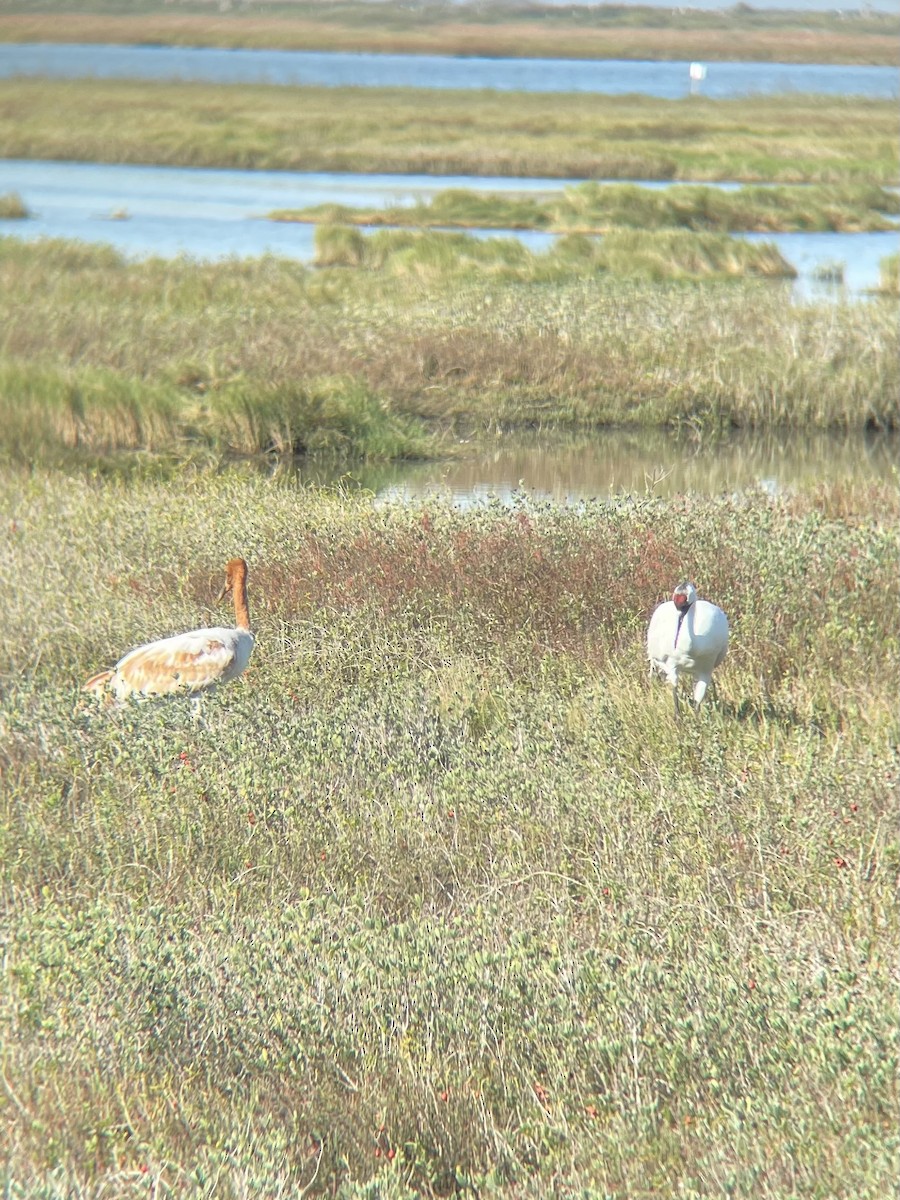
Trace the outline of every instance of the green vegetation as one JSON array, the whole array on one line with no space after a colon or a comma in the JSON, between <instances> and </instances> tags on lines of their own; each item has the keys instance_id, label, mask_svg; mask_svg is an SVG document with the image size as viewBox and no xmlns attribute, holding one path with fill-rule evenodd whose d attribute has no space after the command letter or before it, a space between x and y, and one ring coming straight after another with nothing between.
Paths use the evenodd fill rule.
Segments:
<instances>
[{"instance_id":1,"label":"green vegetation","mask_svg":"<svg viewBox=\"0 0 900 1200\"><path fill-rule=\"evenodd\" d=\"M897 717L900 498L894 486L823 485L784 496L630 497L571 508L535 503L391 506L364 494L315 490L223 460L263 452L360 460L448 453L458 430L600 426L896 428L900 383L896 256L884 263L883 295L852 305L793 305L780 281L730 277L785 272L777 253L704 229L615 229L600 241L572 231L544 255L507 240L326 225L317 229L317 268L283 260L128 262L108 247L0 238L0 567L6 582L0 669L0 1192L18 1200L134 1198L408 1200L457 1194L500 1200L701 1197L883 1200L897 1180ZM118 161L365 170L893 182L895 106L805 98L721 103L255 88L227 88L18 80L0 83L0 154ZM117 36L133 20L150 36L287 39L321 21L324 35L403 37L415 23L443 39L458 7L283 3L266 12L185 4L0 0L0 35ZM225 559L246 555L257 645L249 671L192 714L186 698L103 711L79 690L81 681L140 641L223 619L213 602ZM651 609L687 574L730 614L733 641L711 702L676 725L667 688L647 679L642 640ZM666 47L710 18L596 6L586 17L609 48L607 22ZM519 49L561 53L569 13L503 9ZM738 8L721 19L733 51L735 22L791 48L791 22ZM474 46L498 10L466 9ZM855 16L845 26L856 53L870 26ZM566 205L598 203L599 187L567 192ZM717 203L694 189L690 221ZM671 224L672 196L647 201ZM857 188L836 209L870 204Z\"/></svg>"},{"instance_id":2,"label":"green vegetation","mask_svg":"<svg viewBox=\"0 0 900 1200\"><path fill-rule=\"evenodd\" d=\"M0 195L0 219L22 219L26 218L30 215L20 196L15 192Z\"/></svg>"},{"instance_id":3,"label":"green vegetation","mask_svg":"<svg viewBox=\"0 0 900 1200\"><path fill-rule=\"evenodd\" d=\"M513 3L467 4L432 2L413 6L393 0L377 3L283 0L265 4L219 2L147 0L0 0L0 39L6 41L109 42L452 54L571 58L732 59L738 45L742 59L799 62L837 62L894 65L898 21L895 14L847 10L838 12L760 11L741 3L714 13L691 9L596 5L563 6Z\"/></svg>"},{"instance_id":4,"label":"green vegetation","mask_svg":"<svg viewBox=\"0 0 900 1200\"><path fill-rule=\"evenodd\" d=\"M896 103L823 96L760 97L711 101L697 97L673 102L638 96L478 93L406 89L305 88L135 82L131 81L0 79L0 152L4 157L271 169L582 178L894 185L897 176Z\"/></svg>"},{"instance_id":5,"label":"green vegetation","mask_svg":"<svg viewBox=\"0 0 900 1200\"><path fill-rule=\"evenodd\" d=\"M789 499L631 500L580 507L395 508L242 476L183 473L177 485L0 471L7 592L0 685L0 870L5 1194L21 1198L337 1196L352 1200L474 1193L484 1197L728 1195L745 1200L846 1196L880 1200L894 1189L897 1161L897 715L898 493L828 487ZM181 699L103 713L78 694L79 682L137 641L214 620L222 560L247 554L257 648L248 674L205 702L199 724ZM686 572L730 613L734 638L712 703L675 725L668 689L648 681L641 643L649 611Z\"/></svg>"},{"instance_id":6,"label":"green vegetation","mask_svg":"<svg viewBox=\"0 0 900 1200\"><path fill-rule=\"evenodd\" d=\"M881 273L879 291L884 294L896 297L900 295L900 253L885 257L880 263Z\"/></svg>"},{"instance_id":7,"label":"green vegetation","mask_svg":"<svg viewBox=\"0 0 900 1200\"><path fill-rule=\"evenodd\" d=\"M812 276L817 282L831 284L843 284L845 277L845 266L843 262L834 260L820 262L813 271Z\"/></svg>"},{"instance_id":8,"label":"green vegetation","mask_svg":"<svg viewBox=\"0 0 900 1200\"><path fill-rule=\"evenodd\" d=\"M751 244L719 234L693 234L682 230L645 233L633 230L609 232L600 242L576 233L561 239L543 254L532 253L518 241L503 238L479 239L468 235L388 230L366 236L344 226L320 226L316 232L316 261L319 266L348 266L445 281L454 276L479 277L490 275L509 282L561 282L573 278L592 278L605 273L624 279L646 278L659 281L717 279L740 277L794 278L796 272L770 243Z\"/></svg>"},{"instance_id":9,"label":"green vegetation","mask_svg":"<svg viewBox=\"0 0 900 1200\"><path fill-rule=\"evenodd\" d=\"M775 187L745 187L732 191L696 186L683 186L652 190L636 185L602 184L591 182L565 188L561 194L536 198L486 194L463 189L448 189L415 204L371 209L355 209L332 203L296 210L278 210L269 214L272 220L348 224L542 230L562 232L603 233L618 227L646 230L669 228L729 232L839 231L847 232L892 230L898 226L892 218L900 214L900 195L894 190L867 185Z\"/></svg>"},{"instance_id":10,"label":"green vegetation","mask_svg":"<svg viewBox=\"0 0 900 1200\"><path fill-rule=\"evenodd\" d=\"M185 259L128 264L111 250L72 243L0 241L0 449L5 456L29 462L75 449L98 455L138 448L180 457L237 452L344 452L356 457L383 458L442 453L442 432L461 420L485 429L500 423L548 427L616 425L777 426L856 429L897 427L898 333L895 302L883 298L843 307L792 305L777 282L653 282L656 276L711 266L720 271L743 244L720 235L618 233L598 243L573 234L548 255L532 255L514 240L483 243L466 235L380 232L368 240L357 230L319 228L323 258L342 265L316 269L274 258L206 264Z\"/></svg>"},{"instance_id":11,"label":"green vegetation","mask_svg":"<svg viewBox=\"0 0 900 1200\"><path fill-rule=\"evenodd\" d=\"M396 460L434 452L434 444L407 418L388 412L387 406L352 379L314 379L303 385L285 383L268 391L234 379L222 382L208 393L200 377L147 383L113 371L83 367L66 370L0 362L0 409L7 420L1 445L17 459L55 459L73 449L102 460L123 450L148 450L160 455L244 454L327 455L359 460Z\"/></svg>"}]
</instances>

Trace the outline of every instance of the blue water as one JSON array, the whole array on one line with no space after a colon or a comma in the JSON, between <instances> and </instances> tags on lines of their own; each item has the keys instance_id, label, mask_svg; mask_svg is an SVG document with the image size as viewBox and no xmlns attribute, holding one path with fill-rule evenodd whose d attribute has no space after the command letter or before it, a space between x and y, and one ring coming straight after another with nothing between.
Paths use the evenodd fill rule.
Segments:
<instances>
[{"instance_id":1,"label":"blue water","mask_svg":"<svg viewBox=\"0 0 900 1200\"><path fill-rule=\"evenodd\" d=\"M299 208L327 202L374 207L410 203L448 187L467 187L484 191L528 193L556 191L576 180L560 180L275 172L18 160L0 161L0 194L17 193L33 216L26 220L0 220L0 234L31 240L45 236L111 244L129 257L188 255L205 260L273 254L310 261L314 253L312 225L273 222L264 218L274 209Z\"/></svg>"},{"instance_id":2,"label":"blue water","mask_svg":"<svg viewBox=\"0 0 900 1200\"><path fill-rule=\"evenodd\" d=\"M326 202L375 207L408 203L453 186L494 193L550 193L579 181L569 180L338 174L226 170L40 161L0 160L0 194L17 193L33 216L26 220L0 220L0 234L28 240L46 237L67 238L112 245L129 258L189 256L202 260L257 256L270 253L303 261L313 260L315 228L311 225L271 222L265 215L278 208L300 208ZM842 295L857 295L878 284L880 259L900 249L900 233L827 234L746 234L747 239L774 242L801 274L793 291L798 299L830 291L815 281L816 268L824 263L843 262L845 275ZM534 251L544 250L554 241L551 233L492 230L492 235L516 237Z\"/></svg>"},{"instance_id":3,"label":"blue water","mask_svg":"<svg viewBox=\"0 0 900 1200\"><path fill-rule=\"evenodd\" d=\"M539 92L572 92L622 95L632 93L670 99L682 98L690 94L689 62L601 60L513 59L443 56L138 46L27 44L0 46L0 77L23 76L121 78L291 85L431 88ZM896 67L738 62L707 63L707 76L697 87L698 94L715 99L760 94L806 93L854 95L885 99L900 94Z\"/></svg>"}]
</instances>

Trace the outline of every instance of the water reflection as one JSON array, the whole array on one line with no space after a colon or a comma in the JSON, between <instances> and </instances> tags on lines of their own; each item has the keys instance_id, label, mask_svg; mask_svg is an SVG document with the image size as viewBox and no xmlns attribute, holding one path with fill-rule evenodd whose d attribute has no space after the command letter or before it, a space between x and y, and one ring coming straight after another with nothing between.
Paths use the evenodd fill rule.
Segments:
<instances>
[{"instance_id":1,"label":"water reflection","mask_svg":"<svg viewBox=\"0 0 900 1200\"><path fill-rule=\"evenodd\" d=\"M825 232L810 234L793 232L783 233L745 233L733 235L749 242L767 242L775 245L783 256L798 272L793 289L794 298L813 301L852 298L877 287L880 281L882 260L900 251L900 236L895 230L860 234ZM837 278L831 281L826 272L832 267L837 269Z\"/></svg>"},{"instance_id":2,"label":"water reflection","mask_svg":"<svg viewBox=\"0 0 900 1200\"><path fill-rule=\"evenodd\" d=\"M301 464L294 469L301 481L365 488L384 501L411 501L438 494L461 506L493 498L506 502L522 491L538 499L569 502L624 493L647 493L665 497L688 492L711 495L761 488L772 494L831 481L851 481L859 484L897 480L897 438L886 435L849 436L764 434L734 436L719 442L699 442L659 430L633 431L614 430L578 436L505 436L488 449L470 454L440 463L404 463L350 469Z\"/></svg>"}]
</instances>

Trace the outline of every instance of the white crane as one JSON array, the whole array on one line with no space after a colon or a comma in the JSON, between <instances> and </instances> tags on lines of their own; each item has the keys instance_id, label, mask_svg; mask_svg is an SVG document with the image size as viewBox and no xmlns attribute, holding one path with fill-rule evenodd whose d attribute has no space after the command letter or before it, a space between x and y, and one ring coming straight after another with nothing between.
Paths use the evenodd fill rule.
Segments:
<instances>
[{"instance_id":1,"label":"white crane","mask_svg":"<svg viewBox=\"0 0 900 1200\"><path fill-rule=\"evenodd\" d=\"M689 675L694 680L693 697L697 709L704 697L714 669L721 663L727 653L729 633L728 620L723 610L711 602L699 598L694 583L685 582L676 586L671 600L659 605L652 615L647 632L647 653L650 661L651 677L656 674L663 675L673 690L676 714L679 715L678 682L680 672Z\"/></svg>"},{"instance_id":2,"label":"white crane","mask_svg":"<svg viewBox=\"0 0 900 1200\"><path fill-rule=\"evenodd\" d=\"M224 586L218 600L231 593L233 597L236 627L212 627L186 632L138 647L124 656L115 667L92 676L83 688L102 699L111 695L117 700L172 694L194 694L209 690L240 675L247 667L254 645L254 638L250 628L247 594L247 565L243 558L234 558L226 565Z\"/></svg>"}]
</instances>

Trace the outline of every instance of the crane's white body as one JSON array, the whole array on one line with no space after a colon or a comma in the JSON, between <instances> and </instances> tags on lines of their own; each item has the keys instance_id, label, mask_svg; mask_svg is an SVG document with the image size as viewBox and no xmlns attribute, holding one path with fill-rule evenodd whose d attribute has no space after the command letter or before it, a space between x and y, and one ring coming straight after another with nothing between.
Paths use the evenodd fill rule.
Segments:
<instances>
[{"instance_id":1,"label":"crane's white body","mask_svg":"<svg viewBox=\"0 0 900 1200\"><path fill-rule=\"evenodd\" d=\"M118 700L178 693L191 694L206 691L235 678L247 668L254 645L254 638L250 631L237 628L214 627L187 632L140 646L124 656L111 672L94 678Z\"/></svg>"},{"instance_id":2,"label":"crane's white body","mask_svg":"<svg viewBox=\"0 0 900 1200\"><path fill-rule=\"evenodd\" d=\"M694 680L693 697L695 705L699 706L705 695L714 670L724 659L728 650L729 628L727 617L722 609L709 601L698 599L694 584L681 584L674 592L673 599L658 606L651 617L647 634L647 651L652 675L662 675L673 689L676 711L678 711L678 682L680 673L688 675Z\"/></svg>"},{"instance_id":3,"label":"crane's white body","mask_svg":"<svg viewBox=\"0 0 900 1200\"><path fill-rule=\"evenodd\" d=\"M239 676L247 668L254 645L254 637L250 630L246 587L247 567L243 559L235 559L227 564L225 585L219 598L232 593L235 607L235 626L204 628L179 634L138 647L122 657L113 669L98 673L86 682L85 689L102 698L119 700L176 694L194 695L210 690Z\"/></svg>"}]
</instances>

